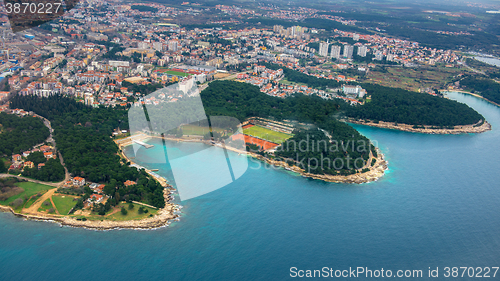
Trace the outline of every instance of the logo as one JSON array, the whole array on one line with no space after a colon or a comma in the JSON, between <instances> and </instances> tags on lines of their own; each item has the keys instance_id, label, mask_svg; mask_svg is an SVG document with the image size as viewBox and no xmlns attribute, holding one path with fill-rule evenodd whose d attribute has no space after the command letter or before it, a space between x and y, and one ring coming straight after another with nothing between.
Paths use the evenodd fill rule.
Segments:
<instances>
[{"instance_id":1,"label":"logo","mask_svg":"<svg viewBox=\"0 0 500 281\"><path fill-rule=\"evenodd\" d=\"M63 16L65 12L68 12L78 4L78 0L35 0L4 0L4 6L13 32L18 32L38 26Z\"/></svg>"}]
</instances>

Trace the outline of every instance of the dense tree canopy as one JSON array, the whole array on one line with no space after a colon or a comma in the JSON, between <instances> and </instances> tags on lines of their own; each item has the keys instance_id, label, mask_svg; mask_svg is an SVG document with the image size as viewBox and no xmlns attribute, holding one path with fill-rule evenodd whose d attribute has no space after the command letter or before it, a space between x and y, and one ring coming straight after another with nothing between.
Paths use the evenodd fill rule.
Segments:
<instances>
[{"instance_id":1,"label":"dense tree canopy","mask_svg":"<svg viewBox=\"0 0 500 281\"><path fill-rule=\"evenodd\" d=\"M269 96L261 92L258 87L243 83L231 81L214 81L201 94L207 116L221 115L230 116L243 120L249 117L269 117L279 120L293 120L312 124L317 127L307 130L297 130L294 137L282 146L283 150L276 152L276 156L284 158L297 164L309 172L319 174L335 174L339 173L344 174L355 173L355 165L340 165L339 163L347 163L347 158L353 159L360 158L367 161L370 151L374 149L369 140L347 124L337 121L333 116L341 108L340 101L326 100L316 96L297 95L283 99ZM318 161L326 158L330 159L330 167L315 165L314 158ZM307 145L307 149L300 149L293 145L293 141L297 144L301 142ZM328 141L321 144L321 150L317 149L317 140ZM337 169L333 168L333 160L340 159L337 163ZM330 135L328 139L325 132ZM345 149L341 149L342 143ZM364 148L359 147L364 144Z\"/></svg>"},{"instance_id":2,"label":"dense tree canopy","mask_svg":"<svg viewBox=\"0 0 500 281\"><path fill-rule=\"evenodd\" d=\"M464 88L482 96L487 99L496 103L500 103L500 84L490 79L470 77L466 77L460 81L460 85Z\"/></svg>"},{"instance_id":3,"label":"dense tree canopy","mask_svg":"<svg viewBox=\"0 0 500 281\"><path fill-rule=\"evenodd\" d=\"M48 161L38 162L39 161L34 162L34 167L32 168L25 167L22 175L28 177L43 181L49 181L56 182L64 180L65 174L64 167L61 165L60 160L56 158L57 159L49 159ZM41 167L41 169L38 169L37 165L40 163L45 163L45 166ZM43 152L42 155L43 158Z\"/></svg>"},{"instance_id":4,"label":"dense tree canopy","mask_svg":"<svg viewBox=\"0 0 500 281\"><path fill-rule=\"evenodd\" d=\"M33 146L44 142L50 135L49 129L43 124L43 120L39 118L27 116L23 117L17 117L19 116L4 113L0 113L0 155L5 155L9 157L13 154L18 154L24 151L31 150Z\"/></svg>"},{"instance_id":5,"label":"dense tree canopy","mask_svg":"<svg viewBox=\"0 0 500 281\"><path fill-rule=\"evenodd\" d=\"M365 119L377 121L393 122L412 125L450 126L475 124L484 118L474 110L466 105L455 101L430 95L425 93L418 93L396 88L390 88L377 85L365 84L363 86L371 97L371 101L359 106L347 108L345 112L346 116L358 119Z\"/></svg>"},{"instance_id":6,"label":"dense tree canopy","mask_svg":"<svg viewBox=\"0 0 500 281\"><path fill-rule=\"evenodd\" d=\"M16 96L11 101L11 106L33 111L51 120L52 126L55 130L54 135L58 148L61 152L69 172L75 176L81 176L92 182L105 183L107 187L104 192L111 196L116 196L116 191L120 194L122 199L135 200L145 202L157 207L164 207L162 186L145 173L139 171L135 168L130 167L121 161L118 155L118 146L111 140L112 131L117 128L128 128L127 110L102 107L98 108L88 107L72 99L60 96L54 96L47 98L42 98L27 96ZM122 183L127 180L137 181L137 185L126 187Z\"/></svg>"}]
</instances>

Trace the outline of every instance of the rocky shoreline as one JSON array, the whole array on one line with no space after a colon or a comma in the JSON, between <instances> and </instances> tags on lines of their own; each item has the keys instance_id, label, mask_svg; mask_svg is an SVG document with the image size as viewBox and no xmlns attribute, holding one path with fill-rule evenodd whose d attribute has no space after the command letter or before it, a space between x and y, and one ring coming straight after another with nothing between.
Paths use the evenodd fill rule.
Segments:
<instances>
[{"instance_id":1,"label":"rocky shoreline","mask_svg":"<svg viewBox=\"0 0 500 281\"><path fill-rule=\"evenodd\" d=\"M478 126L480 122L476 124L472 125L454 126L454 129L448 129L444 128L442 129L432 128L436 126L424 126L424 128L414 128L413 125L403 124L396 124L392 122L387 122L381 121L377 123L373 122L369 120L357 120L348 118L349 119L342 120L349 123L364 125L381 128L398 130L402 131L418 133L431 134L457 134L478 133L482 133L491 130L491 125L486 120L482 125Z\"/></svg>"},{"instance_id":2,"label":"rocky shoreline","mask_svg":"<svg viewBox=\"0 0 500 281\"><path fill-rule=\"evenodd\" d=\"M166 204L164 208L159 209L158 213L152 217L140 220L118 221L113 221L104 219L102 220L78 220L73 217L67 217L45 214L31 214L17 213L9 206L0 206L0 211L10 212L16 216L31 220L53 222L58 223L62 226L79 227L95 230L133 229L138 229L149 230L161 228L169 225L171 221L179 217L179 215L175 212L179 210L178 206L169 202L170 190L166 189L164 191L164 196Z\"/></svg>"},{"instance_id":3,"label":"rocky shoreline","mask_svg":"<svg viewBox=\"0 0 500 281\"><path fill-rule=\"evenodd\" d=\"M276 161L255 153L240 150L229 146L225 146L225 149L232 151L239 154L244 154L267 163L274 166L283 168L296 173L304 177L320 180L328 182L339 183L360 184L375 181L381 178L385 173L388 168L388 163L385 159L381 151L377 148L377 154L376 163L372 166L368 166L369 171L368 172L344 176L340 175L321 175L308 173L303 169L297 166L291 166L282 161ZM197 142L209 145L222 147L222 145L217 143L212 143L209 141L198 139L185 139L168 137L148 136L150 138L156 138L180 142ZM367 162L371 163L371 159ZM128 158L123 154L124 157Z\"/></svg>"},{"instance_id":4,"label":"rocky shoreline","mask_svg":"<svg viewBox=\"0 0 500 281\"><path fill-rule=\"evenodd\" d=\"M368 172L349 175L345 176L339 175L327 175L325 174L321 175L317 174L307 173L304 169L297 166L290 166L285 162L272 160L257 154L251 153L247 153L251 156L267 163L271 165L283 168L301 175L301 176L318 180L329 182L338 183L359 184L371 182L376 181L382 177L385 173L388 168L388 162L386 161L384 156L377 147L377 158L372 158L367 162L371 164L371 159L376 159L376 163L372 166L368 167L369 171Z\"/></svg>"}]
</instances>

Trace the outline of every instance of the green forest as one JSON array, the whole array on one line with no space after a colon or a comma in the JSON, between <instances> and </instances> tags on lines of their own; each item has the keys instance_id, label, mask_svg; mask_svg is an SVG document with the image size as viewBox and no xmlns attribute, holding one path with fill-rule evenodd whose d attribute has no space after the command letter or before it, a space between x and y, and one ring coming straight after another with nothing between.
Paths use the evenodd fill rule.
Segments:
<instances>
[{"instance_id":1,"label":"green forest","mask_svg":"<svg viewBox=\"0 0 500 281\"><path fill-rule=\"evenodd\" d=\"M135 200L147 203L157 207L164 207L163 187L148 175L140 172L124 163L118 155L118 147L110 137L115 128L128 128L127 110L102 107L96 108L88 107L72 99L60 96L52 96L48 98L42 98L27 96L15 96L11 101L11 106L33 111L51 121L57 146L63 157L66 167L73 176L81 176L92 182L106 184L105 193L116 198L116 196L126 200ZM138 181L137 185L126 187L122 184L127 180Z\"/></svg>"},{"instance_id":2,"label":"green forest","mask_svg":"<svg viewBox=\"0 0 500 281\"><path fill-rule=\"evenodd\" d=\"M418 93L396 88L391 88L370 84L363 84L362 86L371 96L371 101L364 104L365 105L346 108L345 115L352 118L379 121L392 122L413 125L427 125L441 127L446 127L458 125L468 125L473 124L485 119L478 112L464 104L451 100L430 95L426 93Z\"/></svg>"},{"instance_id":3,"label":"green forest","mask_svg":"<svg viewBox=\"0 0 500 281\"><path fill-rule=\"evenodd\" d=\"M351 174L356 172L353 166L337 165L338 169L328 168L315 167L313 160L329 158L332 162L338 158L347 164L347 158L353 159L357 158L368 159L370 151L374 149L369 140L349 125L336 120L334 116L341 107L340 101L326 100L316 96L295 95L284 99L269 96L261 92L258 87L243 83L231 81L214 81L201 94L207 116L229 116L244 120L250 117L270 117L276 120L294 120L315 125L317 128L306 131L296 131L294 137L288 140L284 145L285 149L276 153L277 157L286 158L285 160L294 162L306 170L316 174ZM333 144L349 144L348 143L365 144L364 150L357 145L354 147L350 146L344 149L330 149ZM327 140L327 149L313 149L316 140ZM290 144L299 142L306 143L309 149L298 149ZM318 129L323 129L330 135L330 139L326 139L326 134Z\"/></svg>"},{"instance_id":4,"label":"green forest","mask_svg":"<svg viewBox=\"0 0 500 281\"><path fill-rule=\"evenodd\" d=\"M30 116L20 117L13 115L4 113L0 113L0 155L4 155L10 158L11 154L20 154L25 151L30 150L36 145L44 142L50 135L49 129L45 126L42 119Z\"/></svg>"},{"instance_id":5,"label":"green forest","mask_svg":"<svg viewBox=\"0 0 500 281\"><path fill-rule=\"evenodd\" d=\"M487 99L496 103L500 103L500 84L490 79L483 78L469 77L471 76L461 79L460 84L464 89L469 90L473 93L478 94L482 96Z\"/></svg>"},{"instance_id":6,"label":"green forest","mask_svg":"<svg viewBox=\"0 0 500 281\"><path fill-rule=\"evenodd\" d=\"M31 161L34 163L34 167L32 168L25 167L22 173L23 176L32 178L43 181L58 182L63 180L65 176L65 171L58 158L48 160L44 157L43 152L33 152L27 157L27 161ZM43 163L46 165L38 169L38 164Z\"/></svg>"}]
</instances>

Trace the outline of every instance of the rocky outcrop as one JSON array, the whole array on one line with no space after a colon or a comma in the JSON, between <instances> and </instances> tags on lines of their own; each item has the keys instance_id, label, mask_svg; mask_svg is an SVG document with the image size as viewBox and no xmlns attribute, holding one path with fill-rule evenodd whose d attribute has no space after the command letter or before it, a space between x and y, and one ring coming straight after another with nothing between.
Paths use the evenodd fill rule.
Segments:
<instances>
[{"instance_id":1,"label":"rocky outcrop","mask_svg":"<svg viewBox=\"0 0 500 281\"><path fill-rule=\"evenodd\" d=\"M362 120L346 119L342 121L350 123L364 125L381 128L398 130L402 131L419 133L430 134L457 134L478 133L482 133L491 130L491 125L486 121L482 124L479 122L473 125L468 125L456 126L452 129L443 128L443 129L436 128L433 126L424 126L424 128L416 128L412 125L402 124L398 124L390 122L385 122L381 121L377 123L367 120Z\"/></svg>"},{"instance_id":2,"label":"rocky outcrop","mask_svg":"<svg viewBox=\"0 0 500 281\"><path fill-rule=\"evenodd\" d=\"M329 175L325 174L321 175L317 174L307 173L304 169L297 166L289 166L286 162L273 160L254 153L248 153L253 157L266 162L274 166L281 167L287 170L292 171L306 177L314 179L321 180L328 182L343 183L347 183L358 184L371 182L380 179L385 173L388 168L388 164L380 150L377 147L377 157L372 159L377 159L373 166L368 167L369 171L362 173L358 173L350 175L345 176L339 175ZM371 159L367 162L371 163Z\"/></svg>"}]
</instances>

